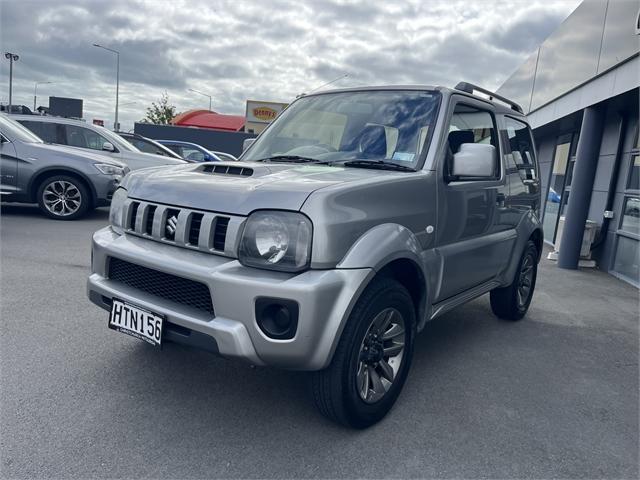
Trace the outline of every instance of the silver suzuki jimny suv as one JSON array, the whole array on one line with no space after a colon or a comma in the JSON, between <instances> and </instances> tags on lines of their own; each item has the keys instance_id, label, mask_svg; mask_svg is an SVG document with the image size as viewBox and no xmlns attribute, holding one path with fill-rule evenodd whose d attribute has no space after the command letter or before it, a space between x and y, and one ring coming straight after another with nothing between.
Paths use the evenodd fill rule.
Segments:
<instances>
[{"instance_id":1,"label":"silver suzuki jimny suv","mask_svg":"<svg viewBox=\"0 0 640 480\"><path fill-rule=\"evenodd\" d=\"M532 134L519 105L465 82L454 89L424 86L372 87L329 91L298 97L248 148L238 162L193 164L136 171L126 176L112 198L110 225L93 234L92 273L87 283L90 301L109 311L108 327L158 346L166 342L178 342L261 365L312 371L312 392L320 412L333 420L359 429L374 424L389 411L401 391L411 363L416 335L429 321L466 302L489 292L493 312L502 319L517 320L525 315L532 299L542 246L539 175Z\"/></svg>"}]
</instances>

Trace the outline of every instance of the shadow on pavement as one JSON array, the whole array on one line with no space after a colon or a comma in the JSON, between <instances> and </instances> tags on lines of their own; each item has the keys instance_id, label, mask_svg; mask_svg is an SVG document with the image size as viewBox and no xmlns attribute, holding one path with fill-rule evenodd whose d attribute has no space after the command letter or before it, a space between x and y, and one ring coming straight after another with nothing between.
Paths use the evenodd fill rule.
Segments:
<instances>
[{"instance_id":1,"label":"shadow on pavement","mask_svg":"<svg viewBox=\"0 0 640 480\"><path fill-rule=\"evenodd\" d=\"M45 219L49 219L40 210L36 204L28 204L6 203L0 203L0 214L10 216L33 217L39 217ZM83 217L74 221L108 219L109 213L109 207L101 207L90 211Z\"/></svg>"}]
</instances>

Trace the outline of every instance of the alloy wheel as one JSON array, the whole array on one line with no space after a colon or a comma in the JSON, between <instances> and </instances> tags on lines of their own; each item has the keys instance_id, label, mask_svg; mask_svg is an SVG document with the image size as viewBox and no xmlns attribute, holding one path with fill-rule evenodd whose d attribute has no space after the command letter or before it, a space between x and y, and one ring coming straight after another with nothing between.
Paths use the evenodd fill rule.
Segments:
<instances>
[{"instance_id":1,"label":"alloy wheel","mask_svg":"<svg viewBox=\"0 0 640 480\"><path fill-rule=\"evenodd\" d=\"M376 315L372 321L365 335L360 348L356 376L356 387L361 399L367 403L374 403L380 400L390 389L400 369L405 347L405 322L399 311L394 308L386 308Z\"/></svg>"},{"instance_id":2,"label":"alloy wheel","mask_svg":"<svg viewBox=\"0 0 640 480\"><path fill-rule=\"evenodd\" d=\"M534 271L535 261L531 254L527 254L524 259L520 270L517 288L517 296L518 306L521 308L526 305L532 292L532 288Z\"/></svg>"},{"instance_id":3,"label":"alloy wheel","mask_svg":"<svg viewBox=\"0 0 640 480\"><path fill-rule=\"evenodd\" d=\"M77 186L72 183L65 180L55 180L47 185L43 190L42 197L45 208L51 213L56 216L67 216L72 215L78 211L82 203L82 195Z\"/></svg>"}]
</instances>

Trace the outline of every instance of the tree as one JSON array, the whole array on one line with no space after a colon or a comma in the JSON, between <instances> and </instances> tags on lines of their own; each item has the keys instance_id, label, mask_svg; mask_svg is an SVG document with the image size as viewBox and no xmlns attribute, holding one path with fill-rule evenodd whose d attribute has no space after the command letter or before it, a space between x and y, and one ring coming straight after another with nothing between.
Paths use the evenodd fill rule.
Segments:
<instances>
[{"instance_id":1,"label":"tree","mask_svg":"<svg viewBox=\"0 0 640 480\"><path fill-rule=\"evenodd\" d=\"M165 125L170 123L176 114L176 107L169 104L169 97L166 90L162 95L158 103L154 102L152 103L151 107L147 108L147 112L145 118L140 121L143 123L149 123Z\"/></svg>"}]
</instances>

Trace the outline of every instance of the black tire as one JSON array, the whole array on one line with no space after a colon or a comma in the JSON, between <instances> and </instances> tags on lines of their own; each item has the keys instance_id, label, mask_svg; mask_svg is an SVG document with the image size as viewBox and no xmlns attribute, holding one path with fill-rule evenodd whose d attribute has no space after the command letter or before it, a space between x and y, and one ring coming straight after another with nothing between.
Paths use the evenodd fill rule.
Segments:
<instances>
[{"instance_id":1,"label":"black tire","mask_svg":"<svg viewBox=\"0 0 640 480\"><path fill-rule=\"evenodd\" d=\"M411 363L416 324L412 298L401 284L391 278L379 278L373 280L356 304L348 319L330 365L326 369L312 373L312 386L314 399L317 407L324 416L343 425L355 428L366 428L381 420L393 406L405 382ZM385 312L391 312L392 318L399 319L394 315L399 314L404 325L404 346L400 360L383 357L380 363L388 367L395 360L399 363L392 382L380 399L370 403L365 402L358 391L357 379L361 379L358 366L362 367L361 349L366 337L371 338L374 319L379 318ZM379 340L382 347L387 349L390 340ZM385 323L390 329L385 332L391 332L397 323ZM374 383L367 372L366 379L367 385ZM377 362L370 367L379 368ZM363 390L375 393L367 387ZM375 351L373 346L369 352ZM377 381L384 377L382 374Z\"/></svg>"},{"instance_id":2,"label":"black tire","mask_svg":"<svg viewBox=\"0 0 640 480\"><path fill-rule=\"evenodd\" d=\"M56 175L44 179L40 184L37 191L37 199L40 210L47 216L52 219L69 221L77 219L86 214L92 203L91 195L84 182L75 177L67 175ZM47 201L49 204L54 197L50 189L53 188L65 195L68 191L69 199L65 196L65 205L69 205L68 210L64 207L60 206L59 213L56 213L58 207L47 207ZM66 186L67 190L59 188L60 185Z\"/></svg>"},{"instance_id":3,"label":"black tire","mask_svg":"<svg viewBox=\"0 0 640 480\"><path fill-rule=\"evenodd\" d=\"M502 319L514 321L522 319L526 314L531 302L535 289L537 273L538 251L534 242L529 240L520 259L514 279L511 284L505 287L495 289L490 292L490 301L492 309L495 315ZM525 296L521 290L525 285L528 278L529 286Z\"/></svg>"}]
</instances>

